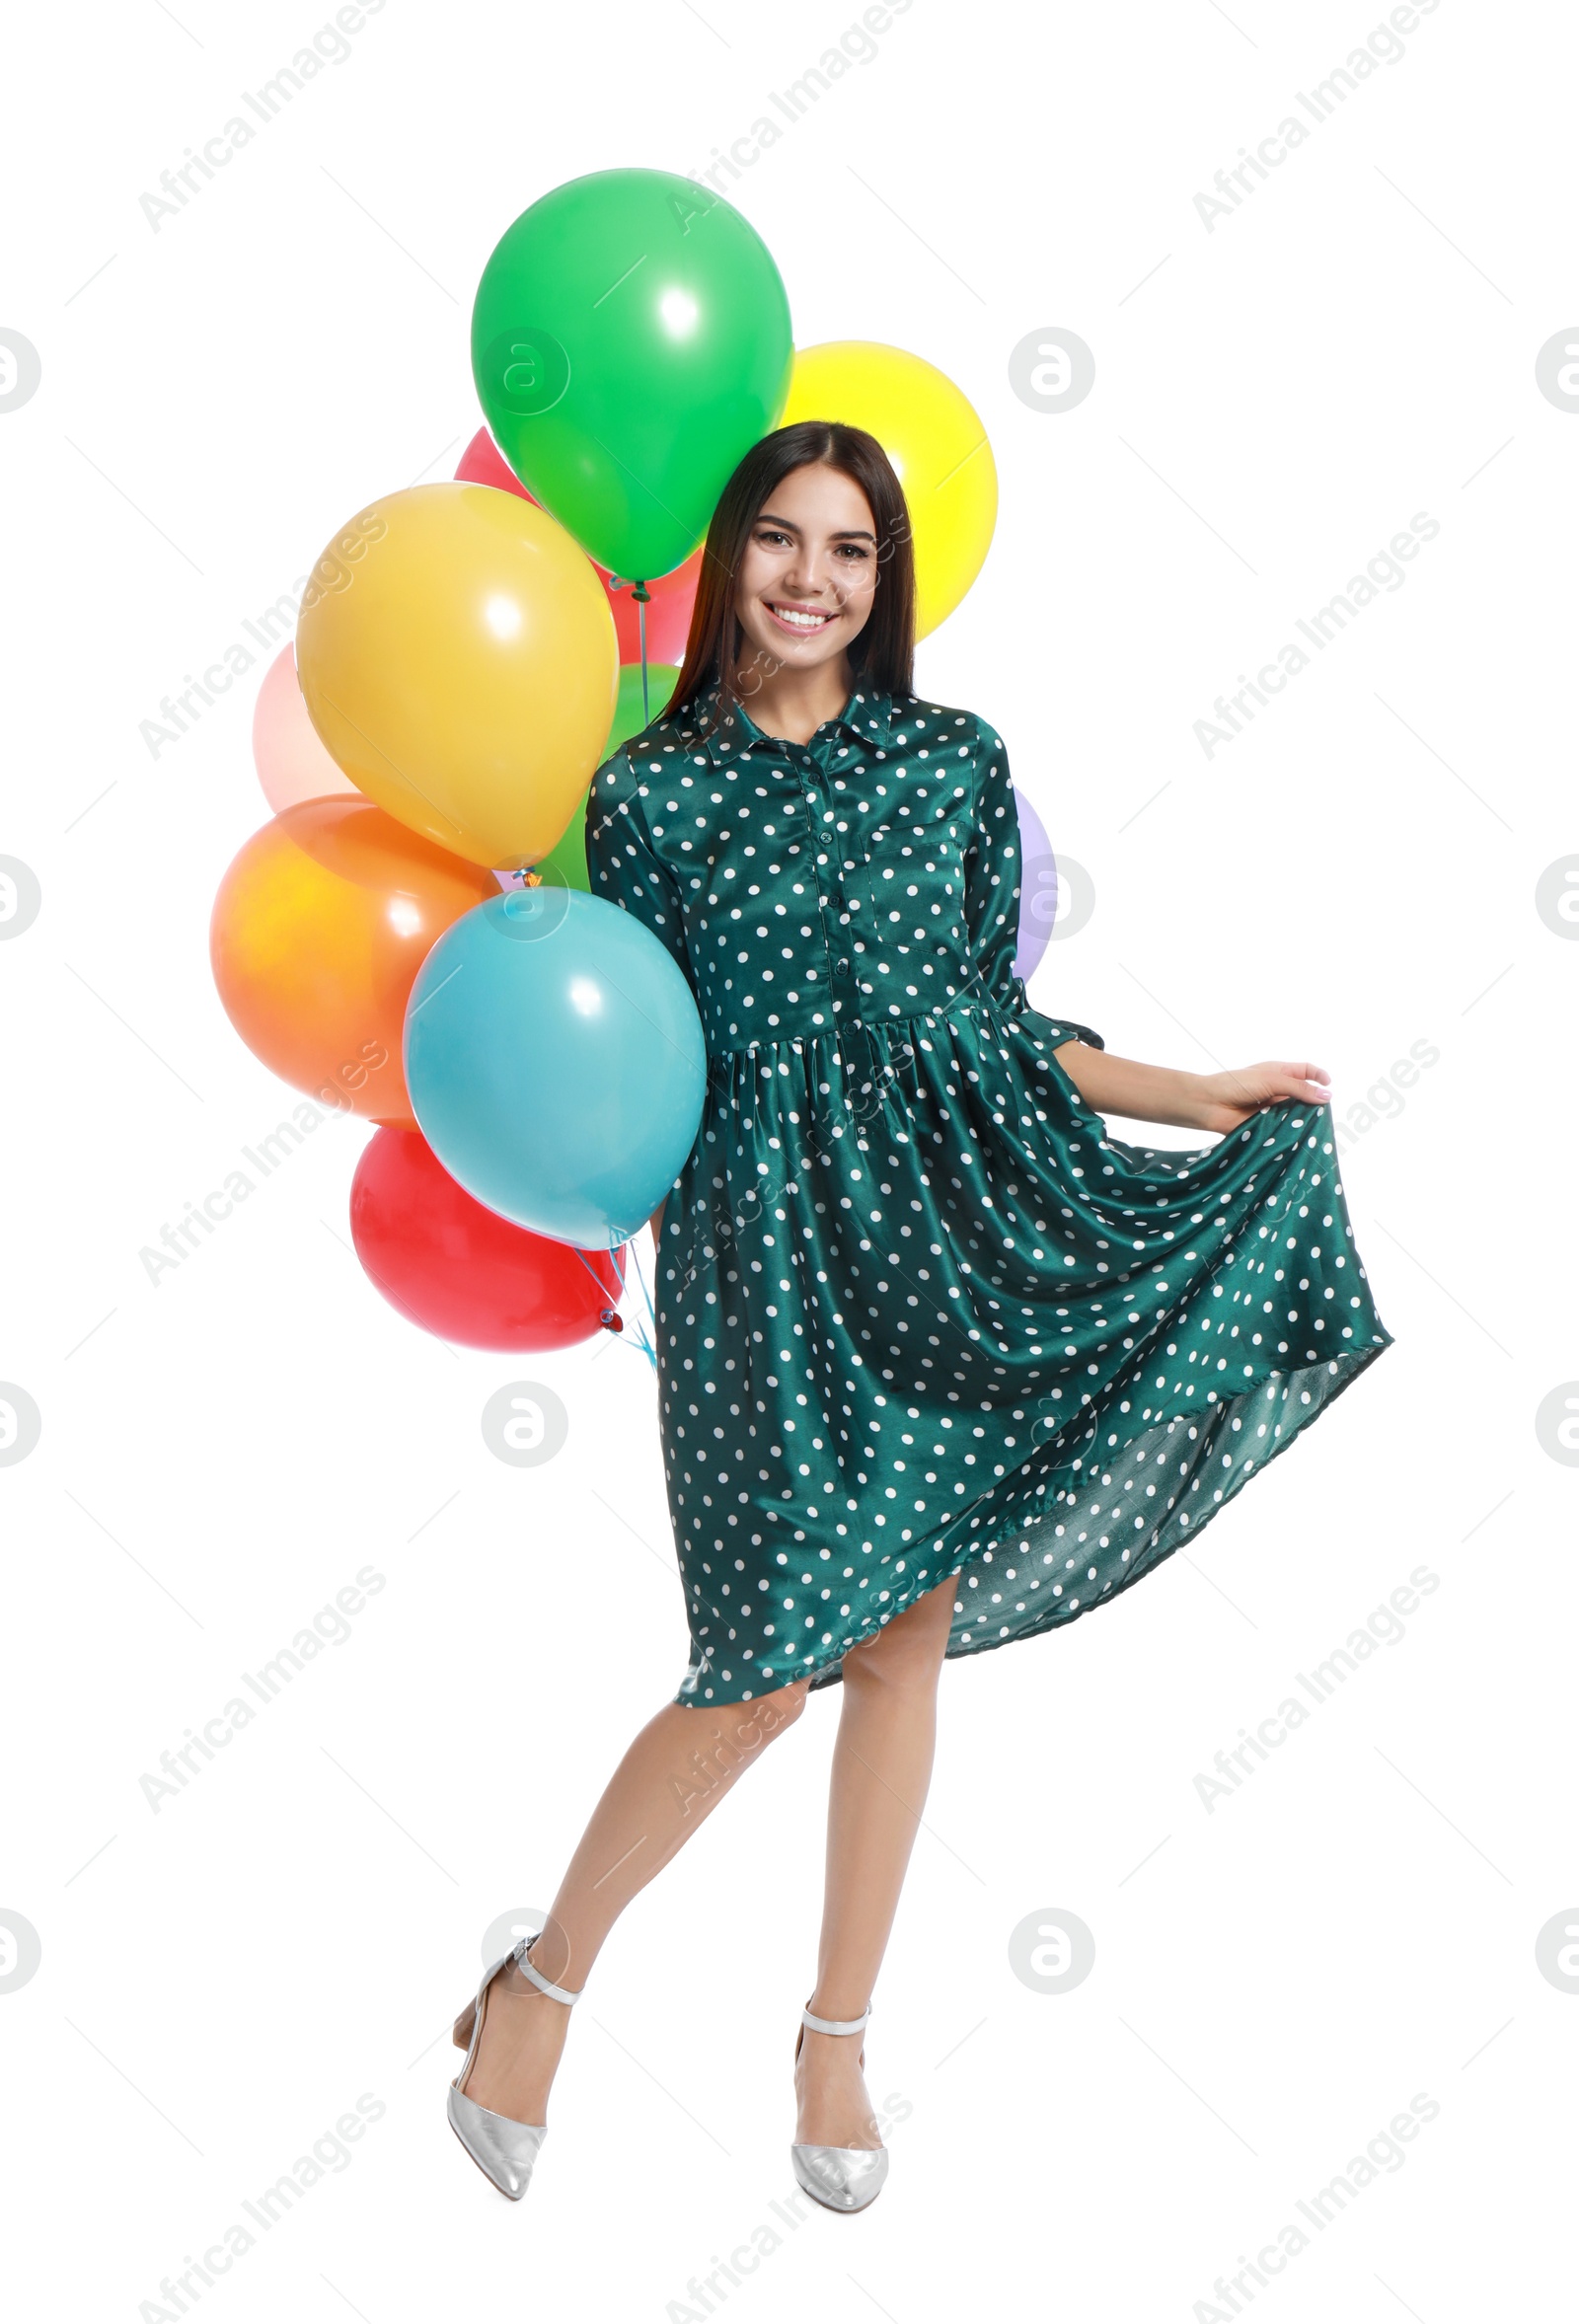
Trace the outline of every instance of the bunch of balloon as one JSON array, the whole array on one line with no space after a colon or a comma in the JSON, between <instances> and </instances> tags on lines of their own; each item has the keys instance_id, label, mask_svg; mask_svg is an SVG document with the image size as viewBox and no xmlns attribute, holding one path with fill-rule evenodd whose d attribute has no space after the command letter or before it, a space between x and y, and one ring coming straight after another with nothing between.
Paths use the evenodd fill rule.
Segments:
<instances>
[{"instance_id":1,"label":"bunch of balloon","mask_svg":"<svg viewBox=\"0 0 1579 2324\"><path fill-rule=\"evenodd\" d=\"M706 526L720 487L745 450L780 419L793 358L787 297L770 254L739 213L690 181L651 170L609 170L569 182L533 204L503 235L485 271L473 319L474 368L487 418L453 482L395 490L357 512L316 562L295 637L267 672L254 718L255 757L273 819L241 850L216 895L209 952L222 1003L254 1054L311 1097L377 1123L352 1186L352 1237L369 1278L401 1312L442 1337L492 1349L563 1346L619 1321L625 1244L670 1188L700 1127L707 1053L691 990L667 950L641 924L589 894L581 816L595 767L668 701L684 649Z\"/></svg>"},{"instance_id":2,"label":"bunch of balloon","mask_svg":"<svg viewBox=\"0 0 1579 2324\"><path fill-rule=\"evenodd\" d=\"M402 1059L410 991L433 942L459 919L498 892L491 862L500 850L523 862L554 840L606 743L617 679L610 618L583 557L542 511L526 511L515 530L496 524L503 496L463 487L390 496L351 520L318 562L303 605L297 644L317 698L299 683L294 649L285 647L265 675L254 716L255 761L273 818L246 844L221 882L211 922L211 961L220 996L238 1031L263 1063L314 1099L382 1125L362 1153L351 1191L351 1237L368 1278L403 1315L449 1340L480 1348L524 1350L568 1345L617 1322L624 1269L607 1253L593 1260L488 1211L448 1175L419 1130ZM485 734L533 736L532 751L463 762ZM383 687L394 672L427 701L425 729ZM458 709L469 701L476 721L458 733Z\"/></svg>"}]
</instances>

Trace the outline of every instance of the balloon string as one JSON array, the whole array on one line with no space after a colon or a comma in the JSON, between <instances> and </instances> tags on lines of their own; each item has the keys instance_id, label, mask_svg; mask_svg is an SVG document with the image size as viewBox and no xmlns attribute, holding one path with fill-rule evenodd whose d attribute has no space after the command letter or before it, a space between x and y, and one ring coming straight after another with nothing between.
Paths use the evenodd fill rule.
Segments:
<instances>
[{"instance_id":1,"label":"balloon string","mask_svg":"<svg viewBox=\"0 0 1579 2324\"><path fill-rule=\"evenodd\" d=\"M640 1316L633 1316L636 1345L646 1357L652 1369L656 1370L655 1349ZM623 1339L626 1329L625 1321L614 1307L605 1307L600 1313L600 1326ZM572 1246L585 1270L600 1291L607 1293L606 1283L585 1252L577 1246ZM631 1245L625 1244L610 1252L620 1279L622 1299L626 1288L626 1272L623 1260ZM655 1313L638 1261L637 1274L643 1301L655 1326Z\"/></svg>"},{"instance_id":2,"label":"balloon string","mask_svg":"<svg viewBox=\"0 0 1579 2324\"><path fill-rule=\"evenodd\" d=\"M638 1282L652 1329L656 1333L656 1319L653 1300L648 1290L638 1253L632 1247L632 1256L635 1262Z\"/></svg>"},{"instance_id":3,"label":"balloon string","mask_svg":"<svg viewBox=\"0 0 1579 2324\"><path fill-rule=\"evenodd\" d=\"M652 1335L656 1334L656 1321L654 1305L646 1284L639 1257L633 1244L626 1244L627 1249L635 1266L638 1285L652 1327ZM638 1318L637 1325L639 1341L654 1372L657 1368L654 1337L649 1335L645 1325Z\"/></svg>"},{"instance_id":4,"label":"balloon string","mask_svg":"<svg viewBox=\"0 0 1579 2324\"><path fill-rule=\"evenodd\" d=\"M624 1325L616 1307L603 1307L599 1318L600 1326L618 1335L623 1333ZM600 1292L607 1293L607 1286L603 1277L594 1266L584 1250L571 1244L580 1263ZM624 1271L615 1257L616 1272L620 1280L622 1299L624 1292Z\"/></svg>"},{"instance_id":5,"label":"balloon string","mask_svg":"<svg viewBox=\"0 0 1579 2324\"><path fill-rule=\"evenodd\" d=\"M638 606L642 696L643 725L650 721L648 691L648 664L646 631L646 608L650 594L643 580L637 580L633 593Z\"/></svg>"}]
</instances>

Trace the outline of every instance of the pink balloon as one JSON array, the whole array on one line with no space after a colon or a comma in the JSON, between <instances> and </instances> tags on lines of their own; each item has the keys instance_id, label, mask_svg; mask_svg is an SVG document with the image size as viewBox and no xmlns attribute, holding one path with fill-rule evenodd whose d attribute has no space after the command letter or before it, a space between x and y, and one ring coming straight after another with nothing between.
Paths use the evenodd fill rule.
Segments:
<instances>
[{"instance_id":1,"label":"pink balloon","mask_svg":"<svg viewBox=\"0 0 1579 2324\"><path fill-rule=\"evenodd\" d=\"M261 786L275 814L307 799L338 794L358 795L355 787L334 761L312 725L298 680L292 642L286 643L268 668L258 695L253 720L253 749Z\"/></svg>"}]
</instances>

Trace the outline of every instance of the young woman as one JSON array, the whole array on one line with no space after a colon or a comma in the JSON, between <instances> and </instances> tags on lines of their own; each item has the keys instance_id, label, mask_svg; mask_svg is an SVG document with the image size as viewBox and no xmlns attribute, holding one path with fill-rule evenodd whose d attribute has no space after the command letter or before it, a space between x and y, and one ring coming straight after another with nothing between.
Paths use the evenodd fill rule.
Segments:
<instances>
[{"instance_id":1,"label":"young woman","mask_svg":"<svg viewBox=\"0 0 1579 2324\"><path fill-rule=\"evenodd\" d=\"M809 2196L847 2212L874 2199L888 2166L862 2073L865 2026L931 1775L940 1663L1058 1627L1152 1572L1390 1345L1356 1252L1334 1154L1323 1068L1281 1059L1206 1076L1112 1057L1090 1027L1034 1012L1015 972L1021 855L1006 748L984 718L913 697L914 573L906 502L883 450L859 428L807 421L767 435L743 459L714 512L687 654L669 711L598 770L586 814L592 892L636 914L668 947L694 989L711 1055L709 1096L694 1152L654 1221L661 1432L693 1651L677 1695L638 1734L596 1807L541 1931L491 1968L454 2032L468 2056L447 2102L461 2141L502 2193L525 2194L572 2003L616 1918L822 1687L842 1684L818 1969L796 2047L794 2173ZM1106 1135L1104 1113L1219 1134L1210 1146L1154 1151Z\"/></svg>"}]
</instances>

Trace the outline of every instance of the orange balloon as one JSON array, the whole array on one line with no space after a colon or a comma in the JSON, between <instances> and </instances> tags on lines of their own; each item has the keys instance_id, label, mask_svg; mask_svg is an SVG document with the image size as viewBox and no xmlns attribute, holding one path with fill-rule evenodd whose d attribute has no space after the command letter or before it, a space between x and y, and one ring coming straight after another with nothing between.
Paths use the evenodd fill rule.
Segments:
<instances>
[{"instance_id":1,"label":"orange balloon","mask_svg":"<svg viewBox=\"0 0 1579 2324\"><path fill-rule=\"evenodd\" d=\"M413 983L429 948L448 926L475 905L498 893L491 872L449 854L360 796L312 799L288 808L245 843L220 883L211 918L209 956L224 1010L247 1046L273 1072L320 1102L395 1128L415 1129L402 1065L403 1022Z\"/></svg>"},{"instance_id":2,"label":"orange balloon","mask_svg":"<svg viewBox=\"0 0 1579 2324\"><path fill-rule=\"evenodd\" d=\"M329 754L311 721L299 684L293 644L287 641L267 670L256 701L253 724L253 751L261 785L271 808L276 814L305 799L333 795L361 795Z\"/></svg>"}]
</instances>

